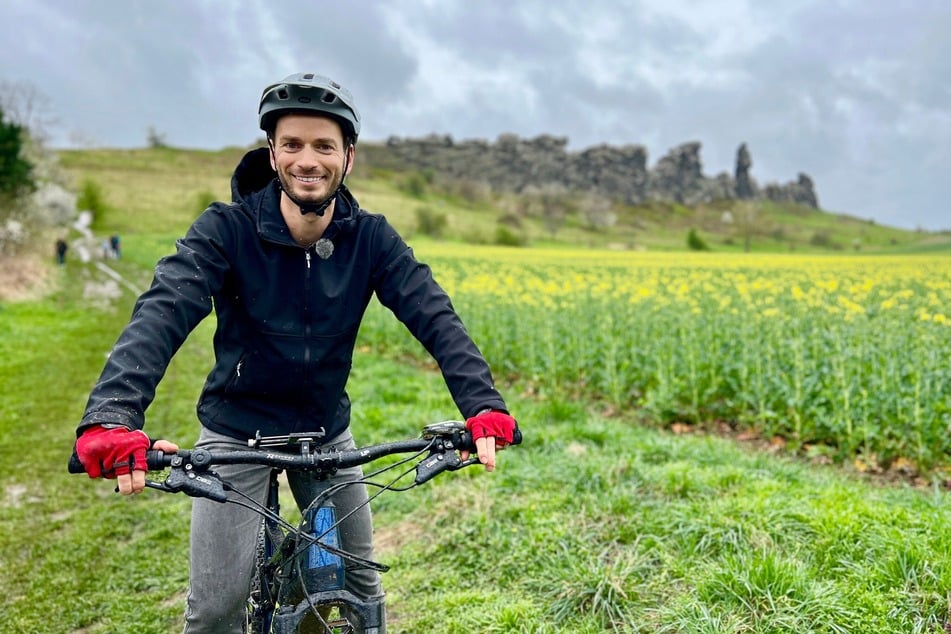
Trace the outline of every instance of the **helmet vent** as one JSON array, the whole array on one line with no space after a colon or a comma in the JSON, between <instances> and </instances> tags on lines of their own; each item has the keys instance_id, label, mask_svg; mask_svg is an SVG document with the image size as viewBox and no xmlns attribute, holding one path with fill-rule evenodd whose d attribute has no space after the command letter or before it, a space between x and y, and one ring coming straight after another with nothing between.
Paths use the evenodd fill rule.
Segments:
<instances>
[{"instance_id":1,"label":"helmet vent","mask_svg":"<svg viewBox=\"0 0 951 634\"><path fill-rule=\"evenodd\" d=\"M306 80L313 80L314 76L314 74L312 73L308 73L303 75L303 79Z\"/></svg>"},{"instance_id":2,"label":"helmet vent","mask_svg":"<svg viewBox=\"0 0 951 634\"><path fill-rule=\"evenodd\" d=\"M334 103L336 100L336 95L330 92L326 92L322 95L321 100L325 103Z\"/></svg>"},{"instance_id":3,"label":"helmet vent","mask_svg":"<svg viewBox=\"0 0 951 634\"><path fill-rule=\"evenodd\" d=\"M287 89L286 88L282 88L277 91L277 95L279 99L283 100L287 100L289 98L289 94Z\"/></svg>"}]
</instances>

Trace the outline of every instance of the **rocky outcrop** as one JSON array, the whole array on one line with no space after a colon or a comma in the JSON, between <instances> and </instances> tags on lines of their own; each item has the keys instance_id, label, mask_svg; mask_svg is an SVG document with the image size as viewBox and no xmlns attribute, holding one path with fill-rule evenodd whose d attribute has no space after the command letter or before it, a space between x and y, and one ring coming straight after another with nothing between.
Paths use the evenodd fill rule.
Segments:
<instances>
[{"instance_id":1,"label":"rocky outcrop","mask_svg":"<svg viewBox=\"0 0 951 634\"><path fill-rule=\"evenodd\" d=\"M815 208L819 208L818 199L812 179L804 173L799 173L797 181L789 183L785 185L769 184L765 186L764 191L765 198L780 202L793 202L808 206Z\"/></svg>"},{"instance_id":2,"label":"rocky outcrop","mask_svg":"<svg viewBox=\"0 0 951 634\"><path fill-rule=\"evenodd\" d=\"M704 195L702 164L700 157L701 142L690 142L673 149L660 159L649 177L648 195L650 199L662 200L666 199L681 203L692 204L703 201Z\"/></svg>"},{"instance_id":3,"label":"rocky outcrop","mask_svg":"<svg viewBox=\"0 0 951 634\"><path fill-rule=\"evenodd\" d=\"M817 198L812 180L800 173L798 181L784 185L770 184L760 190L751 176L752 159L745 143L738 150L735 178L724 172L712 178L704 175L701 157L702 143L694 141L673 148L649 170L647 149L640 145L611 146L601 145L574 152L567 151L567 137L543 135L528 140L507 134L499 136L495 143L482 140L454 141L449 135L436 135L415 139L392 137L383 144L363 144L361 151L369 165L397 170L427 170L442 178L488 184L494 191L521 192L530 187L535 188L556 185L572 191L591 192L629 204L638 204L650 200L671 201L689 205L717 200L740 198L767 198L778 201L794 202L817 207Z\"/></svg>"},{"instance_id":4,"label":"rocky outcrop","mask_svg":"<svg viewBox=\"0 0 951 634\"><path fill-rule=\"evenodd\" d=\"M756 186L750 173L752 165L752 159L745 143L742 143L738 148L737 153L735 171L735 187L734 189L736 198L742 200L749 200L756 197Z\"/></svg>"}]
</instances>

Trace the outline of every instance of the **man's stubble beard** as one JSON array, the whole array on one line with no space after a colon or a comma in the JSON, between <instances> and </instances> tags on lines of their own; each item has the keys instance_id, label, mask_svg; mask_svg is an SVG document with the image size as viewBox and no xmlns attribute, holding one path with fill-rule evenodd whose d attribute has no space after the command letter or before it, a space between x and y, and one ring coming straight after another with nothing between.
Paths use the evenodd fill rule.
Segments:
<instances>
[{"instance_id":1,"label":"man's stubble beard","mask_svg":"<svg viewBox=\"0 0 951 634\"><path fill-rule=\"evenodd\" d=\"M277 175L282 187L285 192L289 193L295 198L305 203L319 205L323 203L335 195L343 179L339 178L333 182L326 194L321 197L317 197L316 195L308 194L303 195L291 186L298 183L291 178L288 178L283 170L277 170Z\"/></svg>"}]
</instances>

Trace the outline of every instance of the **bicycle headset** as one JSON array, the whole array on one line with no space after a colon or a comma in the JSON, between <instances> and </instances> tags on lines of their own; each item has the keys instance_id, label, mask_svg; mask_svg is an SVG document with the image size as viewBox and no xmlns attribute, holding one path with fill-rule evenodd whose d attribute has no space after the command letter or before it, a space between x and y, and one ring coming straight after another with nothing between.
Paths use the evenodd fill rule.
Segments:
<instances>
[{"instance_id":1,"label":"bicycle headset","mask_svg":"<svg viewBox=\"0 0 951 634\"><path fill-rule=\"evenodd\" d=\"M328 77L310 73L297 73L284 78L281 82L270 85L263 90L259 105L259 126L266 134L273 154L273 135L278 119L282 116L293 113L306 114L318 114L332 118L340 125L346 145L355 145L360 132L360 116L350 91ZM311 213L322 215L342 186L342 184L322 203L300 201L281 183L283 191L300 209L302 214ZM349 166L345 162L344 175Z\"/></svg>"}]
</instances>

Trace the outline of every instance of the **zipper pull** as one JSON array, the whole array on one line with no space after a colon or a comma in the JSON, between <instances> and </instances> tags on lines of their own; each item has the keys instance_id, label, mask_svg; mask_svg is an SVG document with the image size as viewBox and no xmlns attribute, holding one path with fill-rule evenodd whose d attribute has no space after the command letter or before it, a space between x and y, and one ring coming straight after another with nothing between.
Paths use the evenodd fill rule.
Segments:
<instances>
[{"instance_id":1,"label":"zipper pull","mask_svg":"<svg viewBox=\"0 0 951 634\"><path fill-rule=\"evenodd\" d=\"M305 251L305 256L307 269L311 269L311 257L310 250L308 249L306 250Z\"/></svg>"}]
</instances>

